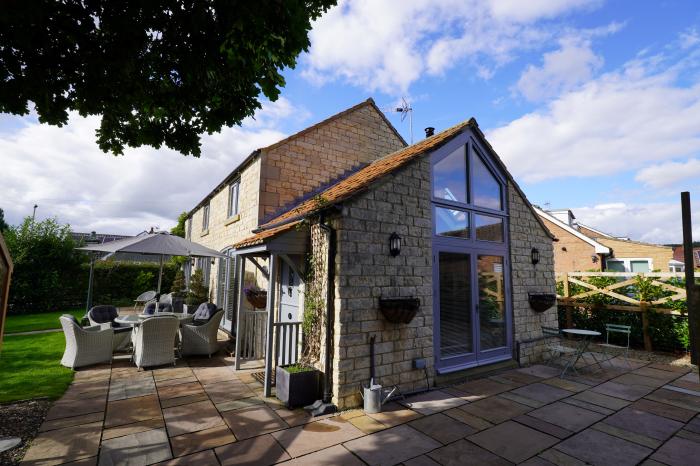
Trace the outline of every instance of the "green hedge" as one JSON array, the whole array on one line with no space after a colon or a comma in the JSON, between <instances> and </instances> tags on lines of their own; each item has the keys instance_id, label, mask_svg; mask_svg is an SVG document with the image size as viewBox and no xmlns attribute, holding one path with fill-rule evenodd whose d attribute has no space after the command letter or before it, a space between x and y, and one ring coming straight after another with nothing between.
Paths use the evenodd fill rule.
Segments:
<instances>
[{"instance_id":1,"label":"green hedge","mask_svg":"<svg viewBox=\"0 0 700 466\"><path fill-rule=\"evenodd\" d=\"M89 264L80 264L69 274L54 275L51 288L34 288L28 283L15 283L14 276L10 292L9 315L17 315L30 313L54 311L58 309L74 308L84 306L86 302L89 273ZM93 295L93 304L111 304L119 306L133 304L133 300L144 291L156 289L159 265L147 263L104 262L98 261L95 265ZM169 293L178 267L172 264L165 264L163 272L161 291ZM15 286L23 293L13 293Z\"/></svg>"}]
</instances>

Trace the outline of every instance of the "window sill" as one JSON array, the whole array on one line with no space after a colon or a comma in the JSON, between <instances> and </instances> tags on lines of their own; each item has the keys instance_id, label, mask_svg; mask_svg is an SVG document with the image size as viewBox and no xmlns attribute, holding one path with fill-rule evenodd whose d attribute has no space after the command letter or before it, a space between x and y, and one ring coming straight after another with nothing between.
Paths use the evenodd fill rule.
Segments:
<instances>
[{"instance_id":1,"label":"window sill","mask_svg":"<svg viewBox=\"0 0 700 466\"><path fill-rule=\"evenodd\" d=\"M228 219L225 223L225 224L223 225L228 226L239 221L240 219L240 214L236 214Z\"/></svg>"},{"instance_id":2,"label":"window sill","mask_svg":"<svg viewBox=\"0 0 700 466\"><path fill-rule=\"evenodd\" d=\"M205 229L207 230L203 230L200 234L200 237L203 237L208 235L209 233L209 229Z\"/></svg>"}]
</instances>

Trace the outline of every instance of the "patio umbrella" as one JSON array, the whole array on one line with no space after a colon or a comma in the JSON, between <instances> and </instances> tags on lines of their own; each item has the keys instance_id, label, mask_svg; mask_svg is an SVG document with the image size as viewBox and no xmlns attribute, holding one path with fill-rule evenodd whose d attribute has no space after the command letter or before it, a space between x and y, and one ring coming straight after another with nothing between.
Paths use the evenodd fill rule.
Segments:
<instances>
[{"instance_id":1,"label":"patio umbrella","mask_svg":"<svg viewBox=\"0 0 700 466\"><path fill-rule=\"evenodd\" d=\"M158 280L158 291L160 295L164 257L169 256L208 257L227 257L226 255L199 244L166 232L147 233L134 237L117 240L102 244L84 246L75 249L107 254L106 258L112 256L117 257L121 254L135 254L160 256L160 268Z\"/></svg>"}]
</instances>

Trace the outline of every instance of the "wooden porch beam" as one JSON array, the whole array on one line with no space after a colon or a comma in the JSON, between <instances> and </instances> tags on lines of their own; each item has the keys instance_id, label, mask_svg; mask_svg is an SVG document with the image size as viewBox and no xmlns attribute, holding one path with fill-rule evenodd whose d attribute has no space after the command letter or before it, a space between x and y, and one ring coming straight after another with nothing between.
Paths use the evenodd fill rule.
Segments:
<instances>
[{"instance_id":1,"label":"wooden porch beam","mask_svg":"<svg viewBox=\"0 0 700 466\"><path fill-rule=\"evenodd\" d=\"M241 322L244 294L244 283L245 263L246 259L245 256L239 256L236 263L236 275L238 278L238 294L236 326L235 358L235 370L240 370L240 363L241 341L242 337L241 328Z\"/></svg>"},{"instance_id":2,"label":"wooden porch beam","mask_svg":"<svg viewBox=\"0 0 700 466\"><path fill-rule=\"evenodd\" d=\"M274 330L275 314L274 309L275 295L277 284L276 272L278 256L272 252L269 258L269 271L267 297L266 309L267 313L267 324L266 347L265 359L264 382L264 389L263 393L264 397L271 397L271 379L272 375Z\"/></svg>"}]
</instances>

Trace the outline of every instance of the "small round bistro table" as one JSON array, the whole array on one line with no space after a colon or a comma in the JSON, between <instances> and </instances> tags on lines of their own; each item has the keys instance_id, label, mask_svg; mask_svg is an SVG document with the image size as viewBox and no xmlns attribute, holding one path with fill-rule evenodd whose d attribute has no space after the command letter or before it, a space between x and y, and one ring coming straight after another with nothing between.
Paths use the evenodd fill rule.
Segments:
<instances>
[{"instance_id":1,"label":"small round bistro table","mask_svg":"<svg viewBox=\"0 0 700 466\"><path fill-rule=\"evenodd\" d=\"M570 368L573 372L577 373L575 365L586 351L592 339L597 336L601 336L601 332L590 330L570 328L572 329L561 329L562 333L578 337L578 342L576 352L565 366L560 376L562 379Z\"/></svg>"}]
</instances>

